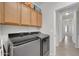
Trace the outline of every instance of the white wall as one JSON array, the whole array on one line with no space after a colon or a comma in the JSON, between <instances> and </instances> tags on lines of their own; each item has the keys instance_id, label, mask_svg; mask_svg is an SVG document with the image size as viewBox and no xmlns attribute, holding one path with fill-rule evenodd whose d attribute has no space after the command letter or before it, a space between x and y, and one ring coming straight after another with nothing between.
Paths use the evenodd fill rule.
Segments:
<instances>
[{"instance_id":1,"label":"white wall","mask_svg":"<svg viewBox=\"0 0 79 59\"><path fill-rule=\"evenodd\" d=\"M1 39L1 24L0 26L0 41Z\"/></svg>"},{"instance_id":2,"label":"white wall","mask_svg":"<svg viewBox=\"0 0 79 59\"><path fill-rule=\"evenodd\" d=\"M48 3L45 2L40 4L42 4L42 8L43 12L42 10L43 14L43 19L44 23L43 21L43 26L41 30L43 32L51 34L50 35L50 55L53 56L51 55L56 55L56 37L57 39L56 34L56 13L55 15L56 10L60 9L61 8L69 5L73 3L72 2L68 3L62 2L64 3L53 2L55 3L51 2L46 2Z\"/></svg>"},{"instance_id":3,"label":"white wall","mask_svg":"<svg viewBox=\"0 0 79 59\"><path fill-rule=\"evenodd\" d=\"M57 11L56 14L56 21L57 19L56 24L57 22L56 27L56 34L57 32L56 38L57 36L56 41L56 48L59 44L60 36L60 27L59 29L60 21L60 15Z\"/></svg>"},{"instance_id":4,"label":"white wall","mask_svg":"<svg viewBox=\"0 0 79 59\"><path fill-rule=\"evenodd\" d=\"M76 12L74 10L73 15L72 26L72 40L75 44L75 48L77 44L77 40L76 42L77 38L76 26Z\"/></svg>"},{"instance_id":5,"label":"white wall","mask_svg":"<svg viewBox=\"0 0 79 59\"><path fill-rule=\"evenodd\" d=\"M1 45L2 33L2 26L0 24L0 43Z\"/></svg>"},{"instance_id":6,"label":"white wall","mask_svg":"<svg viewBox=\"0 0 79 59\"><path fill-rule=\"evenodd\" d=\"M0 26L0 44L1 44L1 24ZM1 45L0 45L0 46L1 46Z\"/></svg>"},{"instance_id":7,"label":"white wall","mask_svg":"<svg viewBox=\"0 0 79 59\"><path fill-rule=\"evenodd\" d=\"M76 13L76 19L77 23L76 21L77 25L76 23L77 27L77 48L79 48L79 10L77 10Z\"/></svg>"},{"instance_id":8,"label":"white wall","mask_svg":"<svg viewBox=\"0 0 79 59\"><path fill-rule=\"evenodd\" d=\"M72 26L72 40L75 44L75 47L78 48L79 48L79 10L75 10L73 13L73 17Z\"/></svg>"},{"instance_id":9,"label":"white wall","mask_svg":"<svg viewBox=\"0 0 79 59\"><path fill-rule=\"evenodd\" d=\"M58 47L59 46L59 42L61 42L63 38L62 33L63 35L63 31L61 30L63 29L62 25L63 27L62 23L63 25L62 18L62 14L61 16L59 12L56 12L56 46Z\"/></svg>"}]
</instances>

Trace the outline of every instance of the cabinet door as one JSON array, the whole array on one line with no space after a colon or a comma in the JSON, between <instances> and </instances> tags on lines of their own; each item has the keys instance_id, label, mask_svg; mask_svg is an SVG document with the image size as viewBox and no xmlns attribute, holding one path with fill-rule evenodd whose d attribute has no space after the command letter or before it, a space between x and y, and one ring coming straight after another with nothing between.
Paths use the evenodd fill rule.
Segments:
<instances>
[{"instance_id":1,"label":"cabinet door","mask_svg":"<svg viewBox=\"0 0 79 59\"><path fill-rule=\"evenodd\" d=\"M35 10L31 10L31 25L36 26L37 26L37 12Z\"/></svg>"},{"instance_id":2,"label":"cabinet door","mask_svg":"<svg viewBox=\"0 0 79 59\"><path fill-rule=\"evenodd\" d=\"M30 8L24 5L22 5L22 15L21 24L24 25L30 25L31 24L30 21L31 17L31 13Z\"/></svg>"},{"instance_id":3,"label":"cabinet door","mask_svg":"<svg viewBox=\"0 0 79 59\"><path fill-rule=\"evenodd\" d=\"M38 12L38 22L37 20L38 26L40 26L42 25L42 14Z\"/></svg>"},{"instance_id":4,"label":"cabinet door","mask_svg":"<svg viewBox=\"0 0 79 59\"><path fill-rule=\"evenodd\" d=\"M0 2L0 23L4 22L3 21L3 4L4 3Z\"/></svg>"},{"instance_id":5,"label":"cabinet door","mask_svg":"<svg viewBox=\"0 0 79 59\"><path fill-rule=\"evenodd\" d=\"M14 2L10 3L12 2L6 2L5 5L5 23L10 24L19 24L20 22L20 7L18 3Z\"/></svg>"}]
</instances>

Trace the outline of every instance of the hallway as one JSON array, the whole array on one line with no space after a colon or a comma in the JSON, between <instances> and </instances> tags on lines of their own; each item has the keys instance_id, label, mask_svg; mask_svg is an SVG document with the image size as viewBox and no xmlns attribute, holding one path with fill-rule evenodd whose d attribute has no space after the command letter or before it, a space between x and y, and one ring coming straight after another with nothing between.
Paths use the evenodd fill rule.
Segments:
<instances>
[{"instance_id":1,"label":"hallway","mask_svg":"<svg viewBox=\"0 0 79 59\"><path fill-rule=\"evenodd\" d=\"M62 42L60 42L58 47L56 49L56 56L79 56L79 49L77 48L75 48L73 41L72 43L72 38L71 37L67 37L66 35L65 39L62 40Z\"/></svg>"}]
</instances>

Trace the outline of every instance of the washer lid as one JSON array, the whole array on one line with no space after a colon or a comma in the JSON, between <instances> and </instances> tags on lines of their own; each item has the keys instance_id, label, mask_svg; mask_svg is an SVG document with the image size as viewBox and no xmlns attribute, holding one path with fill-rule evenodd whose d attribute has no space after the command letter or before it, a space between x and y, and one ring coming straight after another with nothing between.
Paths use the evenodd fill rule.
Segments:
<instances>
[{"instance_id":1,"label":"washer lid","mask_svg":"<svg viewBox=\"0 0 79 59\"><path fill-rule=\"evenodd\" d=\"M28 35L26 36L18 37L10 38L11 42L16 43L17 43L29 40L34 39L38 38L37 37L32 35Z\"/></svg>"},{"instance_id":2,"label":"washer lid","mask_svg":"<svg viewBox=\"0 0 79 59\"><path fill-rule=\"evenodd\" d=\"M37 36L34 36L27 33L12 33L14 34L9 34L9 37L10 41L14 44L12 45L23 44L29 42L30 42L37 39Z\"/></svg>"}]
</instances>

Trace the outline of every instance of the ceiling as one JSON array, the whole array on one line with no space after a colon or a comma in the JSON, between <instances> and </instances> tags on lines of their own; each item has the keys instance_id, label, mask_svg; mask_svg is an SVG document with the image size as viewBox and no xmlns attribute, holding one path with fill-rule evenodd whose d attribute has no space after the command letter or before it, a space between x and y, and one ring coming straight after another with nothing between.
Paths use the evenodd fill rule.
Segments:
<instances>
[{"instance_id":1,"label":"ceiling","mask_svg":"<svg viewBox=\"0 0 79 59\"><path fill-rule=\"evenodd\" d=\"M35 3L37 4L42 8L46 6L47 7L51 6L49 7L55 7L60 5L64 5L68 3L70 4L71 3L71 4L75 2L37 2Z\"/></svg>"},{"instance_id":2,"label":"ceiling","mask_svg":"<svg viewBox=\"0 0 79 59\"><path fill-rule=\"evenodd\" d=\"M75 10L79 10L79 3L78 2L36 2L41 8L50 7L51 8L52 6L52 8L57 6L57 8L60 4L61 5L68 3L70 4L71 3L71 5L69 5L63 8L58 9L57 11L64 16L63 17L65 19L72 18L73 17L73 13L69 13L71 14L67 16L65 15L64 15L63 14L67 12L71 12ZM74 4L73 5L73 3L74 3Z\"/></svg>"}]
</instances>

